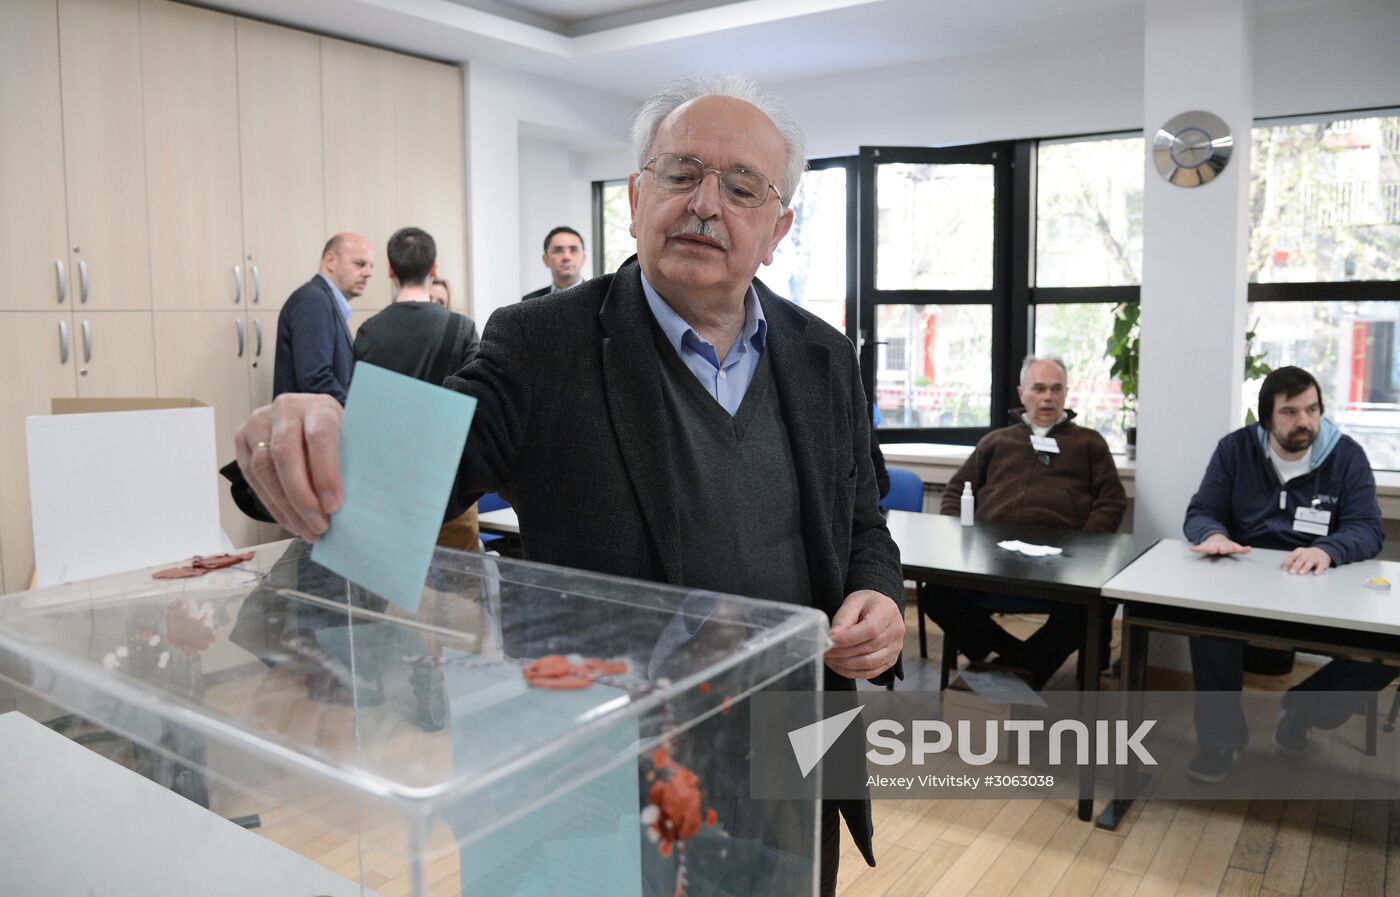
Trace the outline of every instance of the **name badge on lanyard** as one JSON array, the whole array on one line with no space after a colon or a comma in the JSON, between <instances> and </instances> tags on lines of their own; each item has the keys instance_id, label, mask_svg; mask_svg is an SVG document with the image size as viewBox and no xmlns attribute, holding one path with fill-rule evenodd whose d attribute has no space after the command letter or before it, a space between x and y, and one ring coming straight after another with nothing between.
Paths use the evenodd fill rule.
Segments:
<instances>
[{"instance_id":1,"label":"name badge on lanyard","mask_svg":"<svg viewBox=\"0 0 1400 897\"><path fill-rule=\"evenodd\" d=\"M1299 506L1296 510L1293 525L1295 531L1322 536L1328 535L1332 512L1312 507Z\"/></svg>"},{"instance_id":2,"label":"name badge on lanyard","mask_svg":"<svg viewBox=\"0 0 1400 897\"><path fill-rule=\"evenodd\" d=\"M1045 436L1040 436L1032 434L1029 438L1034 451L1041 452L1045 452L1058 454L1060 452L1056 438Z\"/></svg>"}]
</instances>

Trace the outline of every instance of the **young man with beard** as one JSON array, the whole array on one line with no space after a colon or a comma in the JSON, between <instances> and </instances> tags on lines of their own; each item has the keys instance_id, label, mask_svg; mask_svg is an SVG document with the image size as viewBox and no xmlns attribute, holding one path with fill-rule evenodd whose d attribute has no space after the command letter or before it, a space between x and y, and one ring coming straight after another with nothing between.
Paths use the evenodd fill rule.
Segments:
<instances>
[{"instance_id":1,"label":"young man with beard","mask_svg":"<svg viewBox=\"0 0 1400 897\"><path fill-rule=\"evenodd\" d=\"M1368 559L1380 552L1383 534L1374 478L1364 450L1323 417L1324 407L1317 380L1305 370L1290 366L1275 370L1264 380L1259 397L1258 422L1223 437L1187 510L1184 531L1195 553L1214 557L1248 553L1252 547L1291 550L1281 566L1288 573L1322 575L1333 566ZM1196 697L1195 717L1200 750L1187 769L1191 778L1210 784L1223 781L1249 736L1239 696L1242 685L1242 640L1214 637L1193 637L1190 641ZM1396 677L1398 671L1380 664L1337 658L1285 694L1271 745L1282 755L1295 758L1306 752L1309 728L1335 729L1361 708L1363 693L1381 689Z\"/></svg>"}]
</instances>

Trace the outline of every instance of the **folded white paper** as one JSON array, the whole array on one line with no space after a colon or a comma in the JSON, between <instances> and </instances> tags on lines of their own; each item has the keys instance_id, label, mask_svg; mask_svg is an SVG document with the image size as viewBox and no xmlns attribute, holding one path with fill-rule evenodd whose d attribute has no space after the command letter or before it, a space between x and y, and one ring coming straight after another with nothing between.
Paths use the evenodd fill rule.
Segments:
<instances>
[{"instance_id":1,"label":"folded white paper","mask_svg":"<svg viewBox=\"0 0 1400 897\"><path fill-rule=\"evenodd\" d=\"M1008 540L998 543L998 547L1006 550L1020 553L1032 557L1040 557L1060 555L1064 549L1058 547L1032 544L1014 540Z\"/></svg>"}]
</instances>

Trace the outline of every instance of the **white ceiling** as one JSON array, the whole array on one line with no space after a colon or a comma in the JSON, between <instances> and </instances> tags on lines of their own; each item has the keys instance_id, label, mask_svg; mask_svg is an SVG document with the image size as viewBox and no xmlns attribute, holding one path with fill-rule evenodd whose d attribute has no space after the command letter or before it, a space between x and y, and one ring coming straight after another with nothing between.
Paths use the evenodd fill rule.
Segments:
<instances>
[{"instance_id":1,"label":"white ceiling","mask_svg":"<svg viewBox=\"0 0 1400 897\"><path fill-rule=\"evenodd\" d=\"M450 0L460 5L571 36L598 31L673 15L732 4L740 0Z\"/></svg>"},{"instance_id":2,"label":"white ceiling","mask_svg":"<svg viewBox=\"0 0 1400 897\"><path fill-rule=\"evenodd\" d=\"M485 61L628 97L641 98L665 81L684 74L714 71L740 71L767 83L936 59L994 53L1141 30L1143 0L759 0L201 0L224 10L454 62ZM1315 6L1324 0L1260 0L1261 12Z\"/></svg>"}]
</instances>

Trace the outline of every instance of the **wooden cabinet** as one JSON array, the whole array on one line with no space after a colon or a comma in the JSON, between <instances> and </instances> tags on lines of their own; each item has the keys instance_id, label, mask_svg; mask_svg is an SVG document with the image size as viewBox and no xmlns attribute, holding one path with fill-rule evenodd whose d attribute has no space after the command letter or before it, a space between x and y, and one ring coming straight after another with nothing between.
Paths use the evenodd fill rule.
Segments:
<instances>
[{"instance_id":1,"label":"wooden cabinet","mask_svg":"<svg viewBox=\"0 0 1400 897\"><path fill-rule=\"evenodd\" d=\"M141 36L153 307L159 310L186 309L240 310L248 283L242 243L235 19L230 16L162 0L141 0Z\"/></svg>"},{"instance_id":2,"label":"wooden cabinet","mask_svg":"<svg viewBox=\"0 0 1400 897\"><path fill-rule=\"evenodd\" d=\"M76 396L76 360L71 314L63 312L0 312L0 392L0 457L6 462L0 465L0 547L8 561L4 571L4 591L27 589L33 570L33 546L30 522L25 417L50 413L53 398L70 398Z\"/></svg>"},{"instance_id":3,"label":"wooden cabinet","mask_svg":"<svg viewBox=\"0 0 1400 897\"><path fill-rule=\"evenodd\" d=\"M215 416L217 463L220 467L235 458L233 435L250 411L248 354L251 346L243 311L205 312L158 312L154 314L155 353L158 395L164 397L189 397L197 399L213 407ZM236 508L222 480L219 491L222 526L237 547L255 544L258 536L257 524Z\"/></svg>"},{"instance_id":4,"label":"wooden cabinet","mask_svg":"<svg viewBox=\"0 0 1400 897\"><path fill-rule=\"evenodd\" d=\"M156 395L155 361L153 321L151 312L88 312L78 308L74 314L74 353L77 370L77 392L80 397L105 398L147 397Z\"/></svg>"},{"instance_id":5,"label":"wooden cabinet","mask_svg":"<svg viewBox=\"0 0 1400 897\"><path fill-rule=\"evenodd\" d=\"M69 243L69 292L75 312L151 308L151 258L148 245L147 189L142 104L141 34L138 0L60 0L58 9L62 68L62 111Z\"/></svg>"},{"instance_id":6,"label":"wooden cabinet","mask_svg":"<svg viewBox=\"0 0 1400 897\"><path fill-rule=\"evenodd\" d=\"M247 353L250 371L250 408L256 408L271 402L275 364L278 312L265 310L257 311L250 309L248 315L250 334L250 343Z\"/></svg>"},{"instance_id":7,"label":"wooden cabinet","mask_svg":"<svg viewBox=\"0 0 1400 897\"><path fill-rule=\"evenodd\" d=\"M238 81L238 119L241 151L244 260L250 280L247 301L250 313L257 309L279 309L287 297L316 271L327 233L323 159L320 39L309 34L240 18L237 23ZM336 189L358 189L359 185L340 185Z\"/></svg>"},{"instance_id":8,"label":"wooden cabinet","mask_svg":"<svg viewBox=\"0 0 1400 897\"><path fill-rule=\"evenodd\" d=\"M322 124L325 151L326 227L328 234L351 230L368 238L375 252L376 268L364 294L353 301L356 308L383 308L391 301L386 254L387 239L401 224L396 196L396 142L405 138L396 132L396 106L403 98L396 94L396 54L324 37L321 41Z\"/></svg>"},{"instance_id":9,"label":"wooden cabinet","mask_svg":"<svg viewBox=\"0 0 1400 897\"><path fill-rule=\"evenodd\" d=\"M67 277L67 243L57 7L54 0L5 0L0 5L0 233L0 270L5 271L5 285L0 290L0 309L59 310L66 298L58 285Z\"/></svg>"},{"instance_id":10,"label":"wooden cabinet","mask_svg":"<svg viewBox=\"0 0 1400 897\"><path fill-rule=\"evenodd\" d=\"M53 397L190 396L214 406L219 464L233 459L232 435L251 409L271 400L278 312L287 296L315 272L324 240L342 229L362 233L373 245L377 267L367 292L353 301L352 330L391 301L385 244L393 230L412 223L432 233L458 309L466 308L463 88L461 69L164 0L0 0L0 269L7 274L0 296L0 581L5 591L26 587L33 569L24 417L49 412ZM222 524L238 546L278 533L242 517L220 483Z\"/></svg>"},{"instance_id":11,"label":"wooden cabinet","mask_svg":"<svg viewBox=\"0 0 1400 897\"><path fill-rule=\"evenodd\" d=\"M465 195L463 97L462 71L457 67L398 55L394 59L396 79L396 132L413 137L399 141L396 148L397 220L401 225L416 225L431 233L437 245L439 274L451 284L454 310L464 312L469 308L466 278Z\"/></svg>"}]
</instances>

